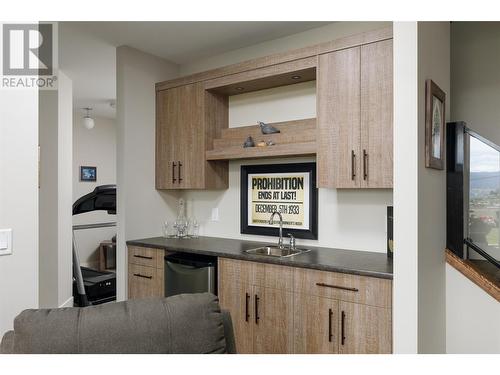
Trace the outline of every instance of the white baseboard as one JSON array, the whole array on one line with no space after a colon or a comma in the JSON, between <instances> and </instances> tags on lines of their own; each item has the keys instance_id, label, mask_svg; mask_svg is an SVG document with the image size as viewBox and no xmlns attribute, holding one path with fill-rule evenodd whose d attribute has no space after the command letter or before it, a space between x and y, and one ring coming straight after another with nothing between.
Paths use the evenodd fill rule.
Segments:
<instances>
[{"instance_id":1,"label":"white baseboard","mask_svg":"<svg viewBox=\"0 0 500 375\"><path fill-rule=\"evenodd\" d=\"M74 301L73 297L71 297L61 305L59 306L60 308L67 307L73 307L74 303Z\"/></svg>"}]
</instances>

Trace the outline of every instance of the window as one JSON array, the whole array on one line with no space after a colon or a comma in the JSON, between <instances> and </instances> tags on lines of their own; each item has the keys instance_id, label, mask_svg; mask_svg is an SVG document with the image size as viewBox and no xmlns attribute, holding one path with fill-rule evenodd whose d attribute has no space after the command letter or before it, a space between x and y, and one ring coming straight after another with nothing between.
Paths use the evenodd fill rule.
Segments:
<instances>
[{"instance_id":1,"label":"window","mask_svg":"<svg viewBox=\"0 0 500 375\"><path fill-rule=\"evenodd\" d=\"M499 268L500 250L499 242L500 234L500 147L467 128L464 122L448 123L447 146L447 244L448 248L462 258L473 260L485 260Z\"/></svg>"}]
</instances>

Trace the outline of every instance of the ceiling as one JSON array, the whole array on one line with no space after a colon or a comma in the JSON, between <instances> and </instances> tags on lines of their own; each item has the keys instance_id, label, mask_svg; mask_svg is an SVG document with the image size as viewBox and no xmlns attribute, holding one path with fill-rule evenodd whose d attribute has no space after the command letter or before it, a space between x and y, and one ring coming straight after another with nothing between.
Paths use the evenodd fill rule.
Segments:
<instances>
[{"instance_id":1,"label":"ceiling","mask_svg":"<svg viewBox=\"0 0 500 375\"><path fill-rule=\"evenodd\" d=\"M326 25L330 22L60 22L59 27L59 68L73 80L74 106L76 110L89 106L94 108L93 116L115 118L115 109L108 104L116 99L116 46L126 45L171 61L180 65L215 55Z\"/></svg>"}]
</instances>

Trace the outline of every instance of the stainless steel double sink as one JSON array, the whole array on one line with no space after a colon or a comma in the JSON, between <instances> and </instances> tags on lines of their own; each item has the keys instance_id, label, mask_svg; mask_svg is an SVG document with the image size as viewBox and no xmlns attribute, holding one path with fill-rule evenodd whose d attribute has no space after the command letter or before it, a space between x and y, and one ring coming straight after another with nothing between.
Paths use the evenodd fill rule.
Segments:
<instances>
[{"instance_id":1,"label":"stainless steel double sink","mask_svg":"<svg viewBox=\"0 0 500 375\"><path fill-rule=\"evenodd\" d=\"M277 246L264 246L259 248L244 250L244 252L248 254L255 255L270 257L279 257L284 258L293 256L308 252L311 249L305 249L297 248L293 249L287 248L280 248Z\"/></svg>"}]
</instances>

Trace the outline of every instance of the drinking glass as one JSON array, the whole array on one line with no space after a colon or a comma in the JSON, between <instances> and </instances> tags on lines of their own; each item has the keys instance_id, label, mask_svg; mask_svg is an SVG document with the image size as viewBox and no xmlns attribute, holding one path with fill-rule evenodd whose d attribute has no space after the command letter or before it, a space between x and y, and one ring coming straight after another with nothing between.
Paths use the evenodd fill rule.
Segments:
<instances>
[{"instance_id":1,"label":"drinking glass","mask_svg":"<svg viewBox=\"0 0 500 375\"><path fill-rule=\"evenodd\" d=\"M164 230L163 234L165 238L173 238L176 236L175 229L176 231L175 224L175 223L171 221L165 221L164 224L163 230Z\"/></svg>"},{"instance_id":2,"label":"drinking glass","mask_svg":"<svg viewBox=\"0 0 500 375\"><path fill-rule=\"evenodd\" d=\"M198 221L194 219L193 219L191 223L190 230L190 237L194 238L198 238L199 237L199 233L200 225Z\"/></svg>"},{"instance_id":3,"label":"drinking glass","mask_svg":"<svg viewBox=\"0 0 500 375\"><path fill-rule=\"evenodd\" d=\"M177 235L179 238L183 238L187 236L187 232L188 224L187 220L183 219L177 219L175 223L175 226L177 230Z\"/></svg>"}]
</instances>

